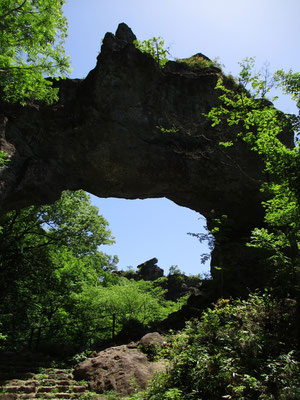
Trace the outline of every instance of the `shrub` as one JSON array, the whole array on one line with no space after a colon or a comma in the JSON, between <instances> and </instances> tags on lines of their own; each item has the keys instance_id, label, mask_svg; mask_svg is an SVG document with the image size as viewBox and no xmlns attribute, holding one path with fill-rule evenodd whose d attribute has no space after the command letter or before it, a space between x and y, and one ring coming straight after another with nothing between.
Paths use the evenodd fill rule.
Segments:
<instances>
[{"instance_id":1,"label":"shrub","mask_svg":"<svg viewBox=\"0 0 300 400\"><path fill-rule=\"evenodd\" d=\"M195 71L204 70L202 69L214 67L219 69L221 73L222 68L223 64L222 66L219 62L218 59L212 60L208 59L207 57L200 53L198 53L191 57L183 59L176 59L176 62L184 63L185 64L191 69Z\"/></svg>"},{"instance_id":2,"label":"shrub","mask_svg":"<svg viewBox=\"0 0 300 400\"><path fill-rule=\"evenodd\" d=\"M168 50L164 48L164 40L160 37L157 38L155 37L152 38L147 40L141 41L136 40L133 42L136 48L140 50L142 52L151 55L156 61L159 65L159 66L163 68L168 61L167 54L168 54Z\"/></svg>"},{"instance_id":3,"label":"shrub","mask_svg":"<svg viewBox=\"0 0 300 400\"><path fill-rule=\"evenodd\" d=\"M277 301L268 294L262 296L251 295L247 301L238 300L233 302L222 299L212 309L208 309L203 315L200 321L196 320L189 322L184 330L170 338L170 346L163 350L165 355L171 362L172 367L169 372L158 376L144 395L143 399L156 400L171 398L213 400L217 399L246 400L269 400L273 399L288 400L295 400L300 398L299 378L299 355L295 349L297 338L295 322L296 302L284 300ZM176 397L169 397L170 392Z\"/></svg>"}]
</instances>

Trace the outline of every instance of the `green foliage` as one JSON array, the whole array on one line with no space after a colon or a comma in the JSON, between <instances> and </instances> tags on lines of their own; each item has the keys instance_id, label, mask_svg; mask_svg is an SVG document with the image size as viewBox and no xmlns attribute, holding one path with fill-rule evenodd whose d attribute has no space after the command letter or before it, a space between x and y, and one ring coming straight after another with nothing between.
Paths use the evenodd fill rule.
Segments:
<instances>
[{"instance_id":1,"label":"green foliage","mask_svg":"<svg viewBox=\"0 0 300 400\"><path fill-rule=\"evenodd\" d=\"M200 243L206 242L210 253L205 253L201 254L200 258L202 265L206 262L211 258L211 254L216 244L220 244L224 239L226 240L224 233L224 228L228 223L228 215L222 215L217 218L215 211L211 209L210 214L210 219L213 226L210 230L208 228L205 224L204 229L207 233L192 233L190 232L187 234L198 239ZM220 269L219 267L215 267L215 269Z\"/></svg>"},{"instance_id":2,"label":"green foliage","mask_svg":"<svg viewBox=\"0 0 300 400\"><path fill-rule=\"evenodd\" d=\"M157 37L152 37L154 38L142 41L135 40L134 43L135 47L144 53L151 55L157 62L162 68L163 68L168 61L167 55L169 51L164 48L164 41L161 37L155 38Z\"/></svg>"},{"instance_id":3,"label":"green foliage","mask_svg":"<svg viewBox=\"0 0 300 400\"><path fill-rule=\"evenodd\" d=\"M78 396L78 400L96 400L100 397L97 394L92 392L87 392L89 393L85 393L81 395L80 396L79 398ZM113 398L108 397L107 400L113 400Z\"/></svg>"},{"instance_id":4,"label":"green foliage","mask_svg":"<svg viewBox=\"0 0 300 400\"><path fill-rule=\"evenodd\" d=\"M170 360L170 370L156 377L149 388L143 395L142 399L153 400L160 400L169 398L214 400L224 398L235 400L270 400L275 398L285 400L295 400L299 398L300 391L298 378L300 370L299 355L294 349L297 338L295 332L295 303L286 301L275 301L268 293L262 296L252 295L245 301L238 300L233 302L226 300L220 300L213 309L209 309L203 313L201 320L189 322L183 331L170 337L170 343L163 351L164 356Z\"/></svg>"},{"instance_id":5,"label":"green foliage","mask_svg":"<svg viewBox=\"0 0 300 400\"><path fill-rule=\"evenodd\" d=\"M177 303L165 300L164 296L165 292L161 287L157 287L154 282L140 280L140 281L129 280L125 278L120 278L116 283L106 286L102 286L92 287L87 285L81 293L73 293L73 306L77 314L84 316L88 320L91 315L96 319L97 315L103 314L109 316L115 315L116 319L116 333L122 330L125 325L132 324L134 320L146 327L167 317L169 313L176 311L181 307L181 302Z\"/></svg>"},{"instance_id":6,"label":"green foliage","mask_svg":"<svg viewBox=\"0 0 300 400\"><path fill-rule=\"evenodd\" d=\"M52 87L52 82L45 79L45 75L54 79L58 74L65 76L69 69L69 61L65 54L63 47L66 35L67 23L62 12L63 0L2 0L0 6L0 85L3 91L3 99L12 102L19 102L24 105L29 101L42 100L49 104L53 103L57 98L58 89Z\"/></svg>"},{"instance_id":7,"label":"green foliage","mask_svg":"<svg viewBox=\"0 0 300 400\"><path fill-rule=\"evenodd\" d=\"M107 221L98 213L98 209L90 204L89 196L83 191L63 193L61 199L51 206L33 206L21 211L13 211L1 217L0 224L2 226L0 248L0 314L3 325L3 333L7 334L7 344L11 346L13 342L23 340L28 329L36 327L43 327L43 335L63 336L72 341L77 336L82 336L82 328L79 324L68 333L69 326L75 323L76 317L72 309L72 294L82 292L87 285L95 286L109 283L113 278L109 271L114 268L115 259L98 250L99 245L112 243L111 233L107 228Z\"/></svg>"},{"instance_id":8,"label":"green foliage","mask_svg":"<svg viewBox=\"0 0 300 400\"><path fill-rule=\"evenodd\" d=\"M200 53L197 54L191 57L183 59L176 59L176 62L183 63L188 66L188 67L194 71L200 71L207 68L215 67L221 70L223 65L221 65L218 59L211 60L207 58L207 57Z\"/></svg>"},{"instance_id":9,"label":"green foliage","mask_svg":"<svg viewBox=\"0 0 300 400\"><path fill-rule=\"evenodd\" d=\"M172 275L181 275L182 273L177 265L172 265L169 269L169 274Z\"/></svg>"},{"instance_id":10,"label":"green foliage","mask_svg":"<svg viewBox=\"0 0 300 400\"><path fill-rule=\"evenodd\" d=\"M274 280L271 284L282 288L282 278L285 277L285 286L283 290L291 294L299 290L299 282L296 278L299 273L300 263L300 207L299 203L300 195L300 155L298 146L291 148L286 145L280 140L281 135L289 133L293 137L296 117L284 114L276 109L265 97L271 88L261 74L253 74L254 59L250 58L241 63L240 81L242 85L239 90L232 90L227 88L220 79L216 87L222 94L220 95L221 105L212 109L208 114L213 126L223 123L233 127L237 133L236 140L242 140L247 143L252 150L258 153L264 163L265 181L261 183L261 190L264 194L266 200L262 203L265 210L265 217L266 227L258 228L253 231L249 246L265 249L269 252L268 262L274 269ZM274 76L286 93L290 93L295 100L299 99L299 89L300 75L290 72L286 74L279 70ZM219 144L226 147L232 146L233 141ZM250 86L250 92L245 89L246 85Z\"/></svg>"},{"instance_id":11,"label":"green foliage","mask_svg":"<svg viewBox=\"0 0 300 400\"><path fill-rule=\"evenodd\" d=\"M300 73L295 73L291 70L287 73L282 70L278 70L274 75L274 78L277 83L278 87L282 88L284 94L288 94L291 95L291 98L296 101L298 109L299 107L300 109Z\"/></svg>"},{"instance_id":12,"label":"green foliage","mask_svg":"<svg viewBox=\"0 0 300 400\"><path fill-rule=\"evenodd\" d=\"M179 130L173 126L171 129L168 129L161 126L157 126L156 128L163 134L173 134L179 132Z\"/></svg>"},{"instance_id":13,"label":"green foliage","mask_svg":"<svg viewBox=\"0 0 300 400\"><path fill-rule=\"evenodd\" d=\"M166 290L152 282L128 280L113 273L117 259L105 254L97 249L101 245L113 243L111 233L107 228L107 221L98 213L98 209L90 204L90 196L81 190L76 192L64 192L56 203L39 207L33 206L21 211L13 211L1 217L0 222L2 228L0 246L0 320L3 324L2 334L7 336L6 347L11 349L24 347L30 335L30 328L41 329L42 342L40 346L46 351L62 345L71 347L75 350L81 346L90 346L101 341L112 338L113 318L115 335L129 325L148 326L167 317L169 313L176 311L182 306L184 300L173 302L165 299Z\"/></svg>"},{"instance_id":14,"label":"green foliage","mask_svg":"<svg viewBox=\"0 0 300 400\"><path fill-rule=\"evenodd\" d=\"M0 150L0 169L1 169L9 162L9 158L7 154L8 153L6 153L2 150Z\"/></svg>"},{"instance_id":15,"label":"green foliage","mask_svg":"<svg viewBox=\"0 0 300 400\"><path fill-rule=\"evenodd\" d=\"M5 342L4 344L5 340L6 342L6 336L4 335L0 332L0 349L1 351L4 347ZM0 324L0 329L2 325L3 324Z\"/></svg>"}]
</instances>

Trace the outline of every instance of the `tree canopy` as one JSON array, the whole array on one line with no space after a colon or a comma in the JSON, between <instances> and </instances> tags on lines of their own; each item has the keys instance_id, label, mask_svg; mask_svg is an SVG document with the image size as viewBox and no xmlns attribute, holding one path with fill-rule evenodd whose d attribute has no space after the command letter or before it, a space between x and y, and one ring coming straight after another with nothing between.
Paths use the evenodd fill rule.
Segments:
<instances>
[{"instance_id":1,"label":"tree canopy","mask_svg":"<svg viewBox=\"0 0 300 400\"><path fill-rule=\"evenodd\" d=\"M0 85L4 99L11 102L19 102L24 105L31 101L42 100L49 104L58 99L58 89L52 87L52 81L45 77L54 78L58 76L63 77L69 70L69 61L65 54L63 45L66 37L67 27L67 22L62 12L63 0L2 0L0 4Z\"/></svg>"},{"instance_id":2,"label":"tree canopy","mask_svg":"<svg viewBox=\"0 0 300 400\"><path fill-rule=\"evenodd\" d=\"M1 217L0 222L1 228L0 239L0 309L1 319L8 332L14 325L16 337L22 329L47 323L57 318L68 302L71 293L81 291L84 284L97 285L106 278L106 274L114 268L117 258L106 255L97 248L101 245L114 243L111 233L107 228L108 223L98 212L97 207L91 205L89 195L82 191L74 192L64 192L60 200L52 205L40 206L33 206L20 211L13 211Z\"/></svg>"}]
</instances>

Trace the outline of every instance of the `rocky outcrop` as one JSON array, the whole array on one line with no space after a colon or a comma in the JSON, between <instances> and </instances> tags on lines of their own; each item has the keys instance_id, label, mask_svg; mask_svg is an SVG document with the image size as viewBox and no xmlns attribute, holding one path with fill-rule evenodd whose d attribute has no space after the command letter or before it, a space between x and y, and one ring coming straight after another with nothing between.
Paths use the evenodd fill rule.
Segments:
<instances>
[{"instance_id":1,"label":"rocky outcrop","mask_svg":"<svg viewBox=\"0 0 300 400\"><path fill-rule=\"evenodd\" d=\"M209 68L193 71L183 63L169 62L164 69L160 68L154 59L136 49L132 42L136 37L125 24L121 24L115 35L106 33L96 66L84 80L62 80L57 83L60 89L60 102L51 106L33 105L25 107L1 104L0 129L0 147L9 154L11 160L0 176L1 212L34 204L50 203L58 199L62 190L67 189L75 190L81 188L100 197L115 197L128 199L166 197L178 204L197 211L208 218L208 227L213 226L210 211L215 209L215 215L228 215L231 226L227 233L231 243L236 243L230 250L238 260L237 265L252 258L240 250L251 229L262 222L261 195L259 190L262 166L257 156L243 142L226 149L218 145L219 141L231 140L235 133L227 127L212 127L204 115L219 101L215 85L221 72L216 68ZM215 250L213 263L220 265L220 260L230 260L230 255L222 244Z\"/></svg>"},{"instance_id":2,"label":"rocky outcrop","mask_svg":"<svg viewBox=\"0 0 300 400\"><path fill-rule=\"evenodd\" d=\"M153 281L159 278L164 276L164 270L158 266L157 265L158 259L156 258L152 258L154 259L149 260L138 266L137 265L138 274L139 278L144 280Z\"/></svg>"}]
</instances>

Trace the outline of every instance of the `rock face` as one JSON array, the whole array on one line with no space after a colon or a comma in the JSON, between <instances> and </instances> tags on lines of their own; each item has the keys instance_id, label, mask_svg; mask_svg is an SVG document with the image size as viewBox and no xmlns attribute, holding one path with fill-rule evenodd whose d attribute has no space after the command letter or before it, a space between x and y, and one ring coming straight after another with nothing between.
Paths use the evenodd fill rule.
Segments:
<instances>
[{"instance_id":1,"label":"rock face","mask_svg":"<svg viewBox=\"0 0 300 400\"><path fill-rule=\"evenodd\" d=\"M233 254L238 265L252 258L247 254L241 253L240 249L253 227L261 224L263 212L260 205L261 197L259 190L262 166L257 156L242 142L226 149L218 145L219 141L231 140L235 133L227 127L212 127L203 114L218 103L218 92L214 89L221 72L216 67L193 71L183 63L169 62L164 69L160 68L152 57L142 53L131 43L136 37L125 24L120 24L116 34L106 33L96 66L84 80L63 80L57 83L60 88L60 102L52 106L31 106L23 107L6 104L1 104L0 125L0 147L10 155L11 161L5 169L0 171L0 204L2 212L35 204L49 203L58 199L62 190L68 189L75 190L81 188L100 197L112 197L129 199L166 197L180 205L198 211L208 219L208 228L214 225L209 212L215 209L216 216L227 215L231 224L227 234L233 246L229 251L220 243L214 252L213 263L220 266L220 260L230 261Z\"/></svg>"},{"instance_id":2,"label":"rock face","mask_svg":"<svg viewBox=\"0 0 300 400\"><path fill-rule=\"evenodd\" d=\"M131 346L121 345L123 346L112 347L96 354L93 358L89 358L76 366L74 375L77 380L87 380L90 390L100 393L111 390L115 390L123 396L133 394L136 389L141 390L145 389L156 371L162 370L166 367L164 362L150 362L145 354L141 353L138 349Z\"/></svg>"}]
</instances>

